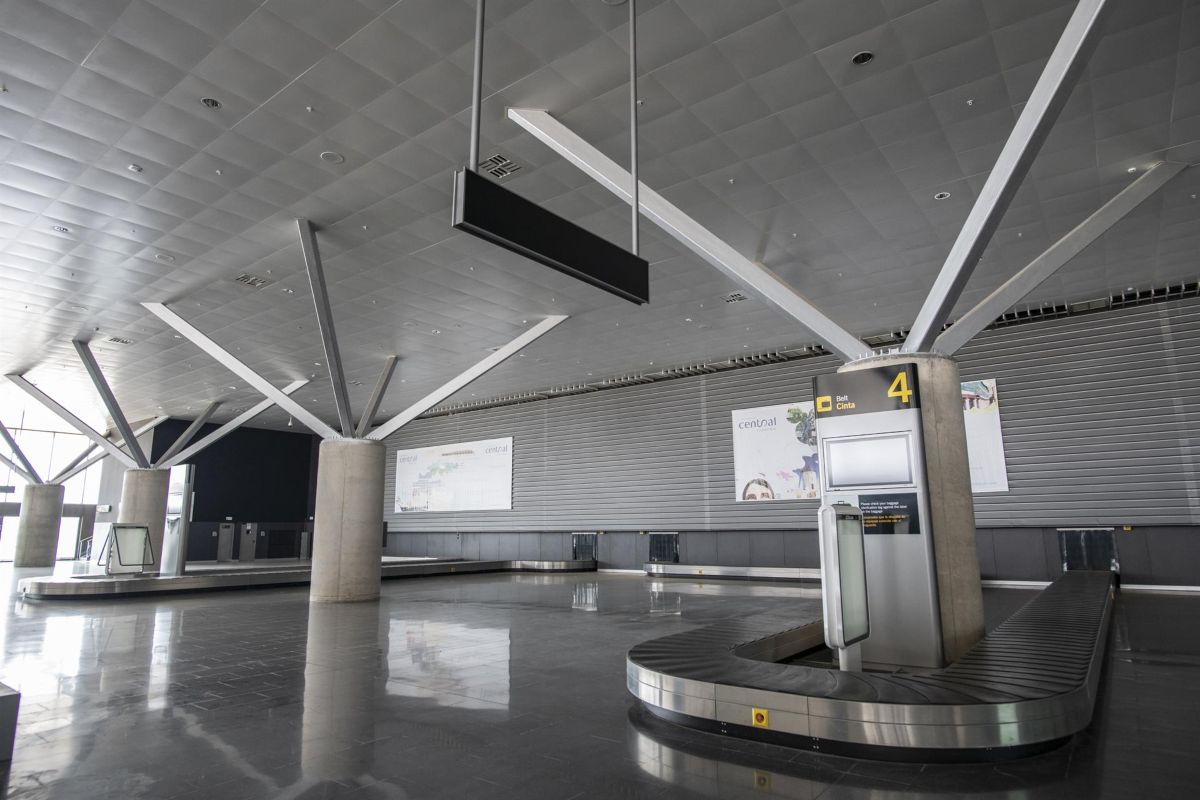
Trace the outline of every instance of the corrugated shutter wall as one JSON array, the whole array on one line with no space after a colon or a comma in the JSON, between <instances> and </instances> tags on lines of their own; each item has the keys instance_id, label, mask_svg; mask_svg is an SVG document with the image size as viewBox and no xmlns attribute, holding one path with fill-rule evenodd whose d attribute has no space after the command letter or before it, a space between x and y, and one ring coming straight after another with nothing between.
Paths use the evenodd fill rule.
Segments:
<instances>
[{"instance_id":1,"label":"corrugated shutter wall","mask_svg":"<svg viewBox=\"0 0 1200 800\"><path fill-rule=\"evenodd\" d=\"M1200 302L1189 300L1013 327L986 333L959 354L963 379L998 378L1010 492L976 496L977 523L986 527L1112 524L1200 524ZM762 530L814 528L816 501L742 505L734 501L731 410L811 399L811 376L837 368L835 359L822 357L416 421L386 441L390 450L505 436L514 437L513 511L387 515L390 529L398 531L677 530ZM389 455L385 497L394 498L394 456Z\"/></svg>"}]
</instances>

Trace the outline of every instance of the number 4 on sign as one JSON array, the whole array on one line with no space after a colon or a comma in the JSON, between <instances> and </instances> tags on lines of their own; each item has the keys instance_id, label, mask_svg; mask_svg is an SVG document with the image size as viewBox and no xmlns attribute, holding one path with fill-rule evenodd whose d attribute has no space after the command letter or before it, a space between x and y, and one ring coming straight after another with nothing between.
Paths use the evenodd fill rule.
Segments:
<instances>
[{"instance_id":1,"label":"number 4 on sign","mask_svg":"<svg viewBox=\"0 0 1200 800\"><path fill-rule=\"evenodd\" d=\"M907 404L910 402L913 392L908 386L907 375L907 371L901 371L896 376L887 392L887 397L899 397L902 404Z\"/></svg>"}]
</instances>

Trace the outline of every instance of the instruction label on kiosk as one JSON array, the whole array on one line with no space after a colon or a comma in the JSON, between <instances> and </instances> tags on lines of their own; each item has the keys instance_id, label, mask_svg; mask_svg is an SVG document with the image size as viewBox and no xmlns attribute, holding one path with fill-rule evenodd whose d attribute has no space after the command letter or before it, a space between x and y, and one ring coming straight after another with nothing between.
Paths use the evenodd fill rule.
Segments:
<instances>
[{"instance_id":1,"label":"instruction label on kiosk","mask_svg":"<svg viewBox=\"0 0 1200 800\"><path fill-rule=\"evenodd\" d=\"M918 498L916 493L858 495L858 507L862 512L864 535L880 534L890 535L897 534L920 534L920 516Z\"/></svg>"}]
</instances>

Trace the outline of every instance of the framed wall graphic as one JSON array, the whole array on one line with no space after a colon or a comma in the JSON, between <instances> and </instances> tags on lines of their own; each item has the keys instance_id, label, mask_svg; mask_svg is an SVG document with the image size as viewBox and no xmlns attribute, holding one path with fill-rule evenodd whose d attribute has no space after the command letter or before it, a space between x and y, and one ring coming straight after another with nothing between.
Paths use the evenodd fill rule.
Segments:
<instances>
[{"instance_id":1,"label":"framed wall graphic","mask_svg":"<svg viewBox=\"0 0 1200 800\"><path fill-rule=\"evenodd\" d=\"M737 410L732 411L732 422L736 502L807 499L817 500L820 496L819 466L816 445L816 419L812 402L795 403Z\"/></svg>"},{"instance_id":2,"label":"framed wall graphic","mask_svg":"<svg viewBox=\"0 0 1200 800\"><path fill-rule=\"evenodd\" d=\"M961 383L971 481L973 494L1004 492L1009 491L1000 416L1000 403L996 379L973 380Z\"/></svg>"},{"instance_id":3,"label":"framed wall graphic","mask_svg":"<svg viewBox=\"0 0 1200 800\"><path fill-rule=\"evenodd\" d=\"M509 437L396 451L395 513L424 512L449 512L487 510L512 510L512 462L513 438Z\"/></svg>"}]
</instances>

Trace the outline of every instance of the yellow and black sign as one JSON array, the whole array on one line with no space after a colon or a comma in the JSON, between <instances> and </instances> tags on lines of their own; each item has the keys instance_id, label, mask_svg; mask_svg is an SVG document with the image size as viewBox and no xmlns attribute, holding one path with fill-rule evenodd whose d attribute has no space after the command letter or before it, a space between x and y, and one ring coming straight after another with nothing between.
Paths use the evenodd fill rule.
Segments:
<instances>
[{"instance_id":1,"label":"yellow and black sign","mask_svg":"<svg viewBox=\"0 0 1200 800\"><path fill-rule=\"evenodd\" d=\"M769 728L769 713L767 709L757 708L752 708L752 714L751 719L753 727Z\"/></svg>"},{"instance_id":2,"label":"yellow and black sign","mask_svg":"<svg viewBox=\"0 0 1200 800\"><path fill-rule=\"evenodd\" d=\"M891 365L869 369L819 375L814 378L815 411L818 419L822 418L907 409L920 408L920 402L916 363Z\"/></svg>"}]
</instances>

